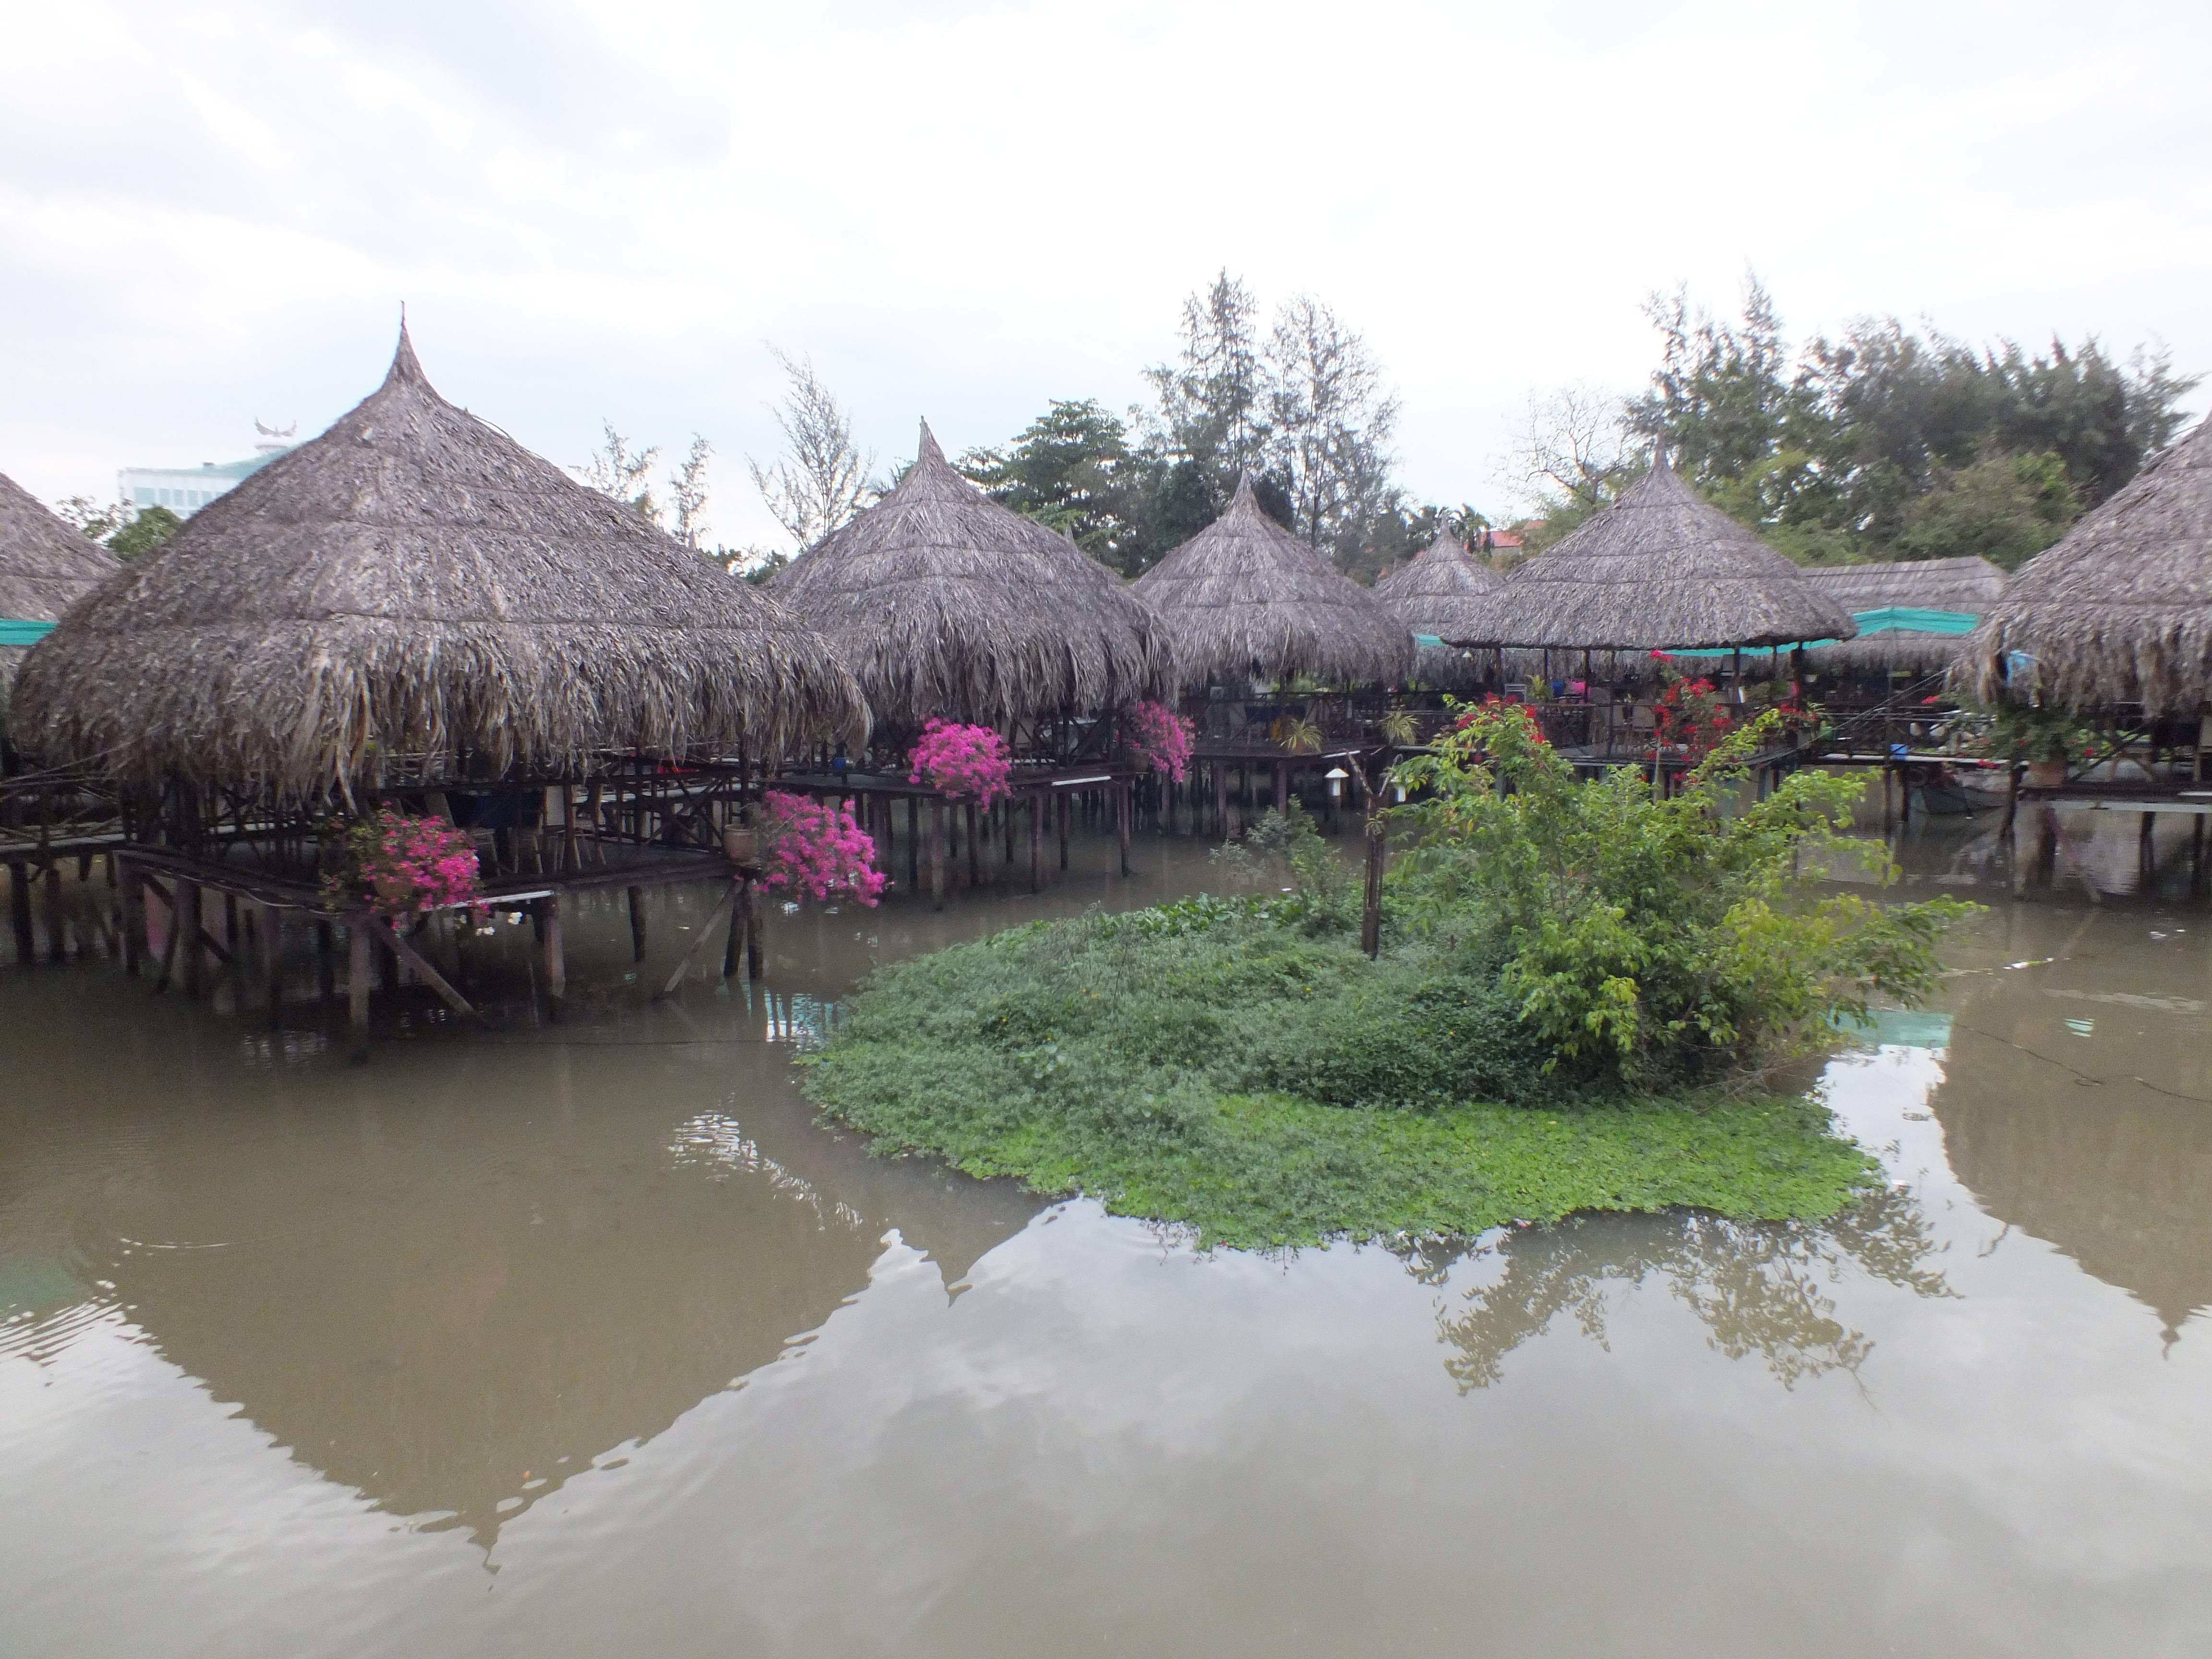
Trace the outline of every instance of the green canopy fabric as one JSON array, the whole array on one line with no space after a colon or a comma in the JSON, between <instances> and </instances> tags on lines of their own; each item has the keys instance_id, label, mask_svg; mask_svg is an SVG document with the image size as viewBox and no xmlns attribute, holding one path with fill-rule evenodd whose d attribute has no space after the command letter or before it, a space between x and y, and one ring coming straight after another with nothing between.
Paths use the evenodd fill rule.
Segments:
<instances>
[{"instance_id":1,"label":"green canopy fabric","mask_svg":"<svg viewBox=\"0 0 2212 1659\"><path fill-rule=\"evenodd\" d=\"M29 646L44 638L56 625L54 622L0 618L0 646Z\"/></svg>"}]
</instances>

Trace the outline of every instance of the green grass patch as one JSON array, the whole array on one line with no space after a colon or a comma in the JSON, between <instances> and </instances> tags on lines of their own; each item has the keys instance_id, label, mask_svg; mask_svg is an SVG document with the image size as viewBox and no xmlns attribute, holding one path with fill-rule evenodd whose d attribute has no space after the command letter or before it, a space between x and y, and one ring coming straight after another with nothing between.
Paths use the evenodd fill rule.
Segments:
<instances>
[{"instance_id":1,"label":"green grass patch","mask_svg":"<svg viewBox=\"0 0 2212 1659\"><path fill-rule=\"evenodd\" d=\"M1875 1182L1876 1165L1860 1147L1833 1134L1826 1110L1807 1099L1707 1093L1645 1099L1555 1073L1481 964L1409 947L1371 963L1340 938L1308 936L1289 915L1261 903L1200 899L1131 915L1034 925L884 970L860 990L828 1048L807 1062L806 1091L828 1113L876 1137L882 1151L930 1152L977 1176L1012 1176L1046 1194L1089 1194L1115 1212L1190 1225L1207 1244L1264 1248L1349 1239L1470 1235L1511 1220L1553 1221L1577 1211L1698 1207L1736 1219L1826 1218Z\"/></svg>"}]
</instances>

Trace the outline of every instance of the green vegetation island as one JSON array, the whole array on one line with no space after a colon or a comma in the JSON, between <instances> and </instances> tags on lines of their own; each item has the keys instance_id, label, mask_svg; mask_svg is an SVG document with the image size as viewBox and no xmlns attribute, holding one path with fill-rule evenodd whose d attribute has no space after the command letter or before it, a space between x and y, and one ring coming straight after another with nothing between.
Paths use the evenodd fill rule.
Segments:
<instances>
[{"instance_id":1,"label":"green vegetation island","mask_svg":"<svg viewBox=\"0 0 2212 1659\"><path fill-rule=\"evenodd\" d=\"M1746 767L1770 719L1735 730L1666 799L1632 768L1581 781L1520 706L1466 709L1455 729L1391 774L1414 798L1388 814L1398 839L1377 955L1359 949L1357 880L1300 813L1271 814L1218 855L1243 884L1274 890L1025 926L878 972L805 1073L809 1097L889 1153L931 1153L976 1176L1013 1176L1045 1194L1090 1194L1112 1212L1185 1226L1201 1245L1250 1248L1474 1235L1506 1223L1555 1221L1576 1212L1694 1207L1736 1219L1826 1219L1881 1182L1875 1160L1833 1129L1826 1108L1773 1080L1879 1000L1911 1006L1935 984L1942 933L1974 907L1948 899L1887 906L1816 884L1863 784L1801 771L1762 800L1747 799Z\"/></svg>"}]
</instances>

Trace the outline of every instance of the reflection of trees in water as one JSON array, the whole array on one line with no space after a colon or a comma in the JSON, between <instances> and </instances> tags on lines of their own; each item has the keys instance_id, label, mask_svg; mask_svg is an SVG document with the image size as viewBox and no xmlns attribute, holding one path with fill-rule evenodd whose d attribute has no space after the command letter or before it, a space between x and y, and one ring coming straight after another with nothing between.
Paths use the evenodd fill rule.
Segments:
<instances>
[{"instance_id":1,"label":"reflection of trees in water","mask_svg":"<svg viewBox=\"0 0 2212 1659\"><path fill-rule=\"evenodd\" d=\"M1924 1297L1954 1294L1929 1258L1938 1252L1925 1218L1910 1197L1886 1192L1826 1224L1744 1224L1700 1214L1608 1218L1556 1228L1510 1231L1492 1243L1455 1252L1414 1252L1408 1268L1425 1282L1441 1283L1455 1261L1490 1255L1503 1264L1500 1273L1438 1315L1441 1337L1455 1351L1445 1364L1463 1391L1499 1381L1505 1357L1569 1314L1585 1336L1606 1346L1610 1296L1657 1279L1708 1328L1711 1345L1733 1359L1759 1356L1784 1386L1834 1370L1856 1370L1874 1346L1869 1337L1839 1322L1829 1289L1850 1268Z\"/></svg>"}]
</instances>

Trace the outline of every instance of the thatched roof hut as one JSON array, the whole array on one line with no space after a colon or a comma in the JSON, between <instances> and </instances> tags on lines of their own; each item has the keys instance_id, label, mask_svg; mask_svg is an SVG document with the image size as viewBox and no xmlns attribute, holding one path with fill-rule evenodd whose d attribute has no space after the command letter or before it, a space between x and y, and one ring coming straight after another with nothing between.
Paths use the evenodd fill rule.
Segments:
<instances>
[{"instance_id":1,"label":"thatched roof hut","mask_svg":"<svg viewBox=\"0 0 2212 1659\"><path fill-rule=\"evenodd\" d=\"M1931 611L1978 617L1988 613L2003 592L2008 578L2004 570L1984 558L1969 556L1808 568L1802 572L1805 580L1852 613L1895 610ZM1960 633L1887 626L1848 641L1822 647L1808 653L1808 663L1815 670L1830 672L1904 671L1924 673L1940 671L1954 659L1963 641Z\"/></svg>"},{"instance_id":2,"label":"thatched roof hut","mask_svg":"<svg viewBox=\"0 0 2212 1659\"><path fill-rule=\"evenodd\" d=\"M1223 515L1138 579L1134 589L1160 610L1175 637L1179 676L1185 687L1285 683L1299 677L1336 686L1399 683L1412 672L1414 652L1410 629L1373 594L1340 574L1326 557L1270 518L1260 507L1248 471Z\"/></svg>"},{"instance_id":3,"label":"thatched roof hut","mask_svg":"<svg viewBox=\"0 0 2212 1659\"><path fill-rule=\"evenodd\" d=\"M859 680L879 722L916 726L933 714L1002 726L1021 717L1099 711L1168 689L1172 648L1158 614L1066 537L992 501L948 463L925 422L916 460L890 495L779 571L772 586L794 613L818 629Z\"/></svg>"},{"instance_id":4,"label":"thatched roof hut","mask_svg":"<svg viewBox=\"0 0 2212 1659\"><path fill-rule=\"evenodd\" d=\"M1636 650L1777 646L1823 639L1848 639L1856 632L1850 614L1804 580L1800 568L1690 489L1662 458L1613 504L1508 576L1502 639L1482 642L1551 648Z\"/></svg>"},{"instance_id":5,"label":"thatched roof hut","mask_svg":"<svg viewBox=\"0 0 2212 1659\"><path fill-rule=\"evenodd\" d=\"M0 629L9 623L50 623L57 622L77 599L121 567L117 556L66 523L5 475L0 473ZM10 683L29 646L8 635L0 632L0 711L6 708Z\"/></svg>"},{"instance_id":6,"label":"thatched roof hut","mask_svg":"<svg viewBox=\"0 0 2212 1659\"><path fill-rule=\"evenodd\" d=\"M2065 538L2021 568L1969 641L1954 672L1988 701L2005 690L2008 653L2030 656L2042 696L2078 710L2134 702L2154 713L2187 714L2212 703L2212 419L2209 419L2157 458L2123 489L2084 516Z\"/></svg>"},{"instance_id":7,"label":"thatched roof hut","mask_svg":"<svg viewBox=\"0 0 2212 1659\"><path fill-rule=\"evenodd\" d=\"M577 775L606 749L772 754L823 734L866 729L859 690L822 641L766 595L723 574L626 507L591 490L432 390L404 331L382 386L318 438L278 458L195 514L173 540L106 581L28 655L15 688L18 739L52 760L100 756L125 776L256 787L295 799L376 778L395 759L427 778Z\"/></svg>"},{"instance_id":8,"label":"thatched roof hut","mask_svg":"<svg viewBox=\"0 0 2212 1659\"><path fill-rule=\"evenodd\" d=\"M1481 640L1497 632L1504 595L1504 577L1476 556L1448 528L1441 528L1432 543L1408 562L1383 574L1375 584L1374 593L1417 637L1417 655L1412 677L1422 684L1448 690L1462 690L1480 682L1485 663L1462 647L1418 645L1419 636L1427 635L1447 641Z\"/></svg>"}]
</instances>

